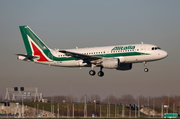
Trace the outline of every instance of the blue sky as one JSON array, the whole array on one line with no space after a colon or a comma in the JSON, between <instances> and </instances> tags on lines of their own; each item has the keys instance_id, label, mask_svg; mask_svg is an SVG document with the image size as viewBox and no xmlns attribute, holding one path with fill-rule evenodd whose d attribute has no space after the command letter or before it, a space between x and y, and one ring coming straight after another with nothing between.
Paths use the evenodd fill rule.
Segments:
<instances>
[{"instance_id":1,"label":"blue sky","mask_svg":"<svg viewBox=\"0 0 180 119\"><path fill-rule=\"evenodd\" d=\"M170 0L121 0L91 0L87 1L81 0L37 0L26 1L18 0L14 1L8 0L0 0L0 53L1 57L0 68L0 94L4 96L6 87L22 86L33 87L39 87L39 92L43 92L45 96L51 93L54 95L67 95L71 93L76 97L80 97L85 94L89 95L94 94L99 94L102 98L107 96L108 91L110 95L114 93L117 97L126 94L131 94L136 97L139 89L140 94L147 96L155 96L168 95L167 91L172 95L179 95L179 80L180 75L179 71L180 61L179 51L180 37L180 13L179 0L170 1ZM159 47L168 52L169 56L165 59L158 61L148 63L149 72L145 73L143 70L144 68L142 63L137 64L133 64L133 69L130 71L120 71L108 69L104 69L105 75L102 79L97 76L91 77L88 73L91 68L85 68L81 69L77 68L72 68L52 67L30 63L19 61L14 54L21 53L26 53L25 49L19 29L19 25L27 25L51 48L55 48L66 49L78 47L87 47L130 44L141 43L141 42L158 45ZM94 69L98 71L99 67Z\"/></svg>"}]
</instances>

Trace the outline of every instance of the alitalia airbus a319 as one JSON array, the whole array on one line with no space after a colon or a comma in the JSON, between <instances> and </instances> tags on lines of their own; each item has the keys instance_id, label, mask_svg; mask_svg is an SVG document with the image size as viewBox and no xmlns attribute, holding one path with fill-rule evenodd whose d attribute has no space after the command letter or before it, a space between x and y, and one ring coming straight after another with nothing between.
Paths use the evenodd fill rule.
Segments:
<instances>
[{"instance_id":1,"label":"alitalia airbus a319","mask_svg":"<svg viewBox=\"0 0 180 119\"><path fill-rule=\"evenodd\" d=\"M146 65L146 62L154 61L162 59L166 57L167 57L168 53L157 46L156 45L146 44L141 43L141 44L118 45L113 46L95 47L87 48L65 49L50 49L32 30L27 26L19 26L27 53L28 54L15 54L18 55L18 59L21 60L25 61L32 62L54 66L67 67L91 67L91 71L90 69L89 73L92 77L93 76L97 73L94 71L94 67L100 67L100 71L96 74L101 77L104 76L104 72L102 70L103 68L121 70L131 70L132 68L132 63L143 63L145 68L144 69L145 72L148 72L148 69Z\"/></svg>"}]
</instances>

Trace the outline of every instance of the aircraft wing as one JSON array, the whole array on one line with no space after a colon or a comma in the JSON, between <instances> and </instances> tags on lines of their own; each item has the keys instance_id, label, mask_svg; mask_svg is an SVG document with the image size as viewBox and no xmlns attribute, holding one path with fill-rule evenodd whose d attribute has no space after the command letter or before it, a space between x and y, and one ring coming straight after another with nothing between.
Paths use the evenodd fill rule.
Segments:
<instances>
[{"instance_id":1,"label":"aircraft wing","mask_svg":"<svg viewBox=\"0 0 180 119\"><path fill-rule=\"evenodd\" d=\"M65 53L65 55L73 57L79 59L91 61L94 60L102 59L102 57L89 55L82 54L68 51L64 50L60 50L59 52Z\"/></svg>"}]
</instances>

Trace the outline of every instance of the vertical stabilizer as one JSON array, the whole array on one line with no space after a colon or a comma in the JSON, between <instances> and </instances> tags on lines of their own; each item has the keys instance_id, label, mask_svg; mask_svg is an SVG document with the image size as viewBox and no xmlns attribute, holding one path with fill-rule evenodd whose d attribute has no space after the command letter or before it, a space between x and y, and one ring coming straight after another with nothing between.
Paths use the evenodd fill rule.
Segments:
<instances>
[{"instance_id":1,"label":"vertical stabilizer","mask_svg":"<svg viewBox=\"0 0 180 119\"><path fill-rule=\"evenodd\" d=\"M49 61L48 54L50 51L48 47L43 42L29 27L25 25L26 26L19 26L22 36L24 43L27 53L28 56L37 56L40 58L36 61Z\"/></svg>"}]
</instances>

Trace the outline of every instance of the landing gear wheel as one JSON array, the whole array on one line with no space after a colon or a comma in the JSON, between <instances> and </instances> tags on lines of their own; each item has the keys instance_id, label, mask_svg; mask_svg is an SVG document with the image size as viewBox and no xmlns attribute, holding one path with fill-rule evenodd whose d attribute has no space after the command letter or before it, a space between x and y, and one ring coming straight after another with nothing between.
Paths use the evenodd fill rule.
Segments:
<instances>
[{"instance_id":1,"label":"landing gear wheel","mask_svg":"<svg viewBox=\"0 0 180 119\"><path fill-rule=\"evenodd\" d=\"M93 70L90 70L89 73L92 77L93 76L97 73Z\"/></svg>"},{"instance_id":2,"label":"landing gear wheel","mask_svg":"<svg viewBox=\"0 0 180 119\"><path fill-rule=\"evenodd\" d=\"M99 71L98 74L99 78L100 77L104 76L104 72L103 71Z\"/></svg>"},{"instance_id":3,"label":"landing gear wheel","mask_svg":"<svg viewBox=\"0 0 180 119\"><path fill-rule=\"evenodd\" d=\"M145 68L144 71L147 72L148 72L148 68Z\"/></svg>"}]
</instances>

